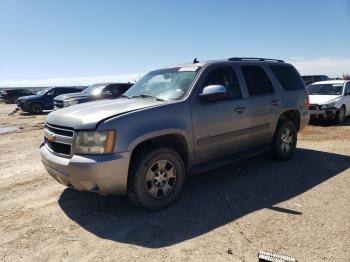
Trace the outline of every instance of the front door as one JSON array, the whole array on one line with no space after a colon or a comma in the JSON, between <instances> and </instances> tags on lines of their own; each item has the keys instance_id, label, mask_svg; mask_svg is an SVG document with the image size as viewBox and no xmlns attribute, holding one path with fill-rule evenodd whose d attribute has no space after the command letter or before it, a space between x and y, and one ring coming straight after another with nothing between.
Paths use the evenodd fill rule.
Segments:
<instances>
[{"instance_id":1,"label":"front door","mask_svg":"<svg viewBox=\"0 0 350 262\"><path fill-rule=\"evenodd\" d=\"M207 86L212 85L221 85L225 86L228 92L227 98L218 101L206 102L202 101L197 97L191 101L191 108L195 147L195 155L196 163L199 163L229 155L245 149L249 138L250 126L249 119L246 117L247 105L241 94L241 90L234 67L228 66L220 66L208 70L203 80L200 84L199 93Z\"/></svg>"}]
</instances>

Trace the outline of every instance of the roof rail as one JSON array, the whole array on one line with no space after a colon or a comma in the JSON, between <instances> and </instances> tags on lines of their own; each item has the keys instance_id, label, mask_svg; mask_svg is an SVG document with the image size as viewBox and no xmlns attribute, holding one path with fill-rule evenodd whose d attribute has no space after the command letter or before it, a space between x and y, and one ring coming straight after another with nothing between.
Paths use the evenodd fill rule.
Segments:
<instances>
[{"instance_id":1,"label":"roof rail","mask_svg":"<svg viewBox=\"0 0 350 262\"><path fill-rule=\"evenodd\" d=\"M229 58L228 61L273 61L283 63L284 61L282 60L266 58L262 58L246 57L232 57L234 58Z\"/></svg>"}]
</instances>

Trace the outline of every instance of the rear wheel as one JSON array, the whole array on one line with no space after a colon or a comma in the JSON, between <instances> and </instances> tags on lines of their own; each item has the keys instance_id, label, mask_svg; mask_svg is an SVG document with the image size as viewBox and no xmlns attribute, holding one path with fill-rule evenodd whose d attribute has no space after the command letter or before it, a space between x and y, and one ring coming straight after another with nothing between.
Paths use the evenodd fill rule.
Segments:
<instances>
[{"instance_id":1,"label":"rear wheel","mask_svg":"<svg viewBox=\"0 0 350 262\"><path fill-rule=\"evenodd\" d=\"M274 157L278 160L286 160L290 159L293 155L295 151L297 142L297 131L294 122L290 121L291 120L287 120L282 122L277 127L272 146L272 150Z\"/></svg>"},{"instance_id":2,"label":"rear wheel","mask_svg":"<svg viewBox=\"0 0 350 262\"><path fill-rule=\"evenodd\" d=\"M343 123L345 120L345 113L346 115L345 111L346 111L344 106L342 106L337 112L336 118L336 122L339 124Z\"/></svg>"},{"instance_id":3,"label":"rear wheel","mask_svg":"<svg viewBox=\"0 0 350 262\"><path fill-rule=\"evenodd\" d=\"M38 103L34 103L32 104L31 104L29 109L30 113L37 114L38 114L42 113L43 109L43 108L42 104Z\"/></svg>"},{"instance_id":4,"label":"rear wheel","mask_svg":"<svg viewBox=\"0 0 350 262\"><path fill-rule=\"evenodd\" d=\"M128 183L128 195L131 201L150 210L158 210L164 208L174 202L181 192L185 181L185 168L182 159L177 152L169 148L160 148L158 149L150 150L144 154L140 154L134 158L132 165Z\"/></svg>"}]
</instances>

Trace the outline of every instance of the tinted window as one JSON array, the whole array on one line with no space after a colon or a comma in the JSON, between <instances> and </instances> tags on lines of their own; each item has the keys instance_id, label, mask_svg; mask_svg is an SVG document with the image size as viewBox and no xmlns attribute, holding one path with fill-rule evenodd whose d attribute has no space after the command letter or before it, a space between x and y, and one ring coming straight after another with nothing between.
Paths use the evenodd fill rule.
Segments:
<instances>
[{"instance_id":1,"label":"tinted window","mask_svg":"<svg viewBox=\"0 0 350 262\"><path fill-rule=\"evenodd\" d=\"M283 89L287 91L299 90L303 90L304 89L304 85L296 70L292 67L290 66L272 65L270 67L273 72L280 83Z\"/></svg>"},{"instance_id":2,"label":"tinted window","mask_svg":"<svg viewBox=\"0 0 350 262\"><path fill-rule=\"evenodd\" d=\"M31 92L27 90L23 90L22 93L22 94L27 95L33 94Z\"/></svg>"},{"instance_id":3,"label":"tinted window","mask_svg":"<svg viewBox=\"0 0 350 262\"><path fill-rule=\"evenodd\" d=\"M122 90L120 85L111 85L110 84L109 89L113 97L118 97L122 94Z\"/></svg>"},{"instance_id":4,"label":"tinted window","mask_svg":"<svg viewBox=\"0 0 350 262\"><path fill-rule=\"evenodd\" d=\"M203 88L210 85L222 85L226 87L230 98L237 98L241 97L241 93L239 83L236 75L233 69L233 68L226 66L228 67L222 67L211 70L208 74L204 82L203 87Z\"/></svg>"},{"instance_id":5,"label":"tinted window","mask_svg":"<svg viewBox=\"0 0 350 262\"><path fill-rule=\"evenodd\" d=\"M256 96L261 95L268 94L273 92L273 87L271 82L266 73L261 67L257 66L252 66L248 65L246 66L241 66L242 70L247 86L250 96Z\"/></svg>"},{"instance_id":6,"label":"tinted window","mask_svg":"<svg viewBox=\"0 0 350 262\"><path fill-rule=\"evenodd\" d=\"M350 95L350 82L347 82L346 87L346 89L345 94Z\"/></svg>"}]
</instances>

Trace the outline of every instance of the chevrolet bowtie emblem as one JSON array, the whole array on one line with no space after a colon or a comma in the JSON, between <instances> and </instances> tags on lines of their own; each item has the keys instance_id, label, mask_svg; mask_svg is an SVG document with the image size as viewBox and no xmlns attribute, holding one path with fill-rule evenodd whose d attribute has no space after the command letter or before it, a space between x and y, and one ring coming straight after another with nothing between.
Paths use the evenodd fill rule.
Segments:
<instances>
[{"instance_id":1,"label":"chevrolet bowtie emblem","mask_svg":"<svg viewBox=\"0 0 350 262\"><path fill-rule=\"evenodd\" d=\"M53 142L56 140L56 136L53 134L51 134L47 136L48 141Z\"/></svg>"}]
</instances>

